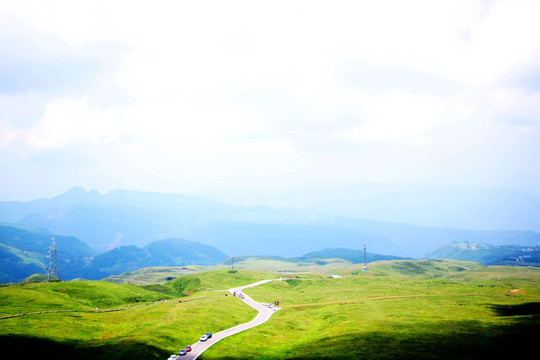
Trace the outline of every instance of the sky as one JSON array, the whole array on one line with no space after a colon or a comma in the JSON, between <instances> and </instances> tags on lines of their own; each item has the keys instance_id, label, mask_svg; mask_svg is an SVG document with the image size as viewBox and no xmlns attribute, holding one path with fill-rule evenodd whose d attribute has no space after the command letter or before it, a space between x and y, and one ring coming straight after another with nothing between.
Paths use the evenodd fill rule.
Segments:
<instances>
[{"instance_id":1,"label":"sky","mask_svg":"<svg viewBox=\"0 0 540 360\"><path fill-rule=\"evenodd\" d=\"M344 182L410 183L454 187L497 188L540 194L540 1L526 1L312 1L47 1L1 0L0 11L0 200L29 200L57 195L77 186L104 192L121 189L189 194L237 194L244 189L251 194L238 202L254 203L285 188L300 188L314 184L335 187Z\"/></svg>"}]
</instances>

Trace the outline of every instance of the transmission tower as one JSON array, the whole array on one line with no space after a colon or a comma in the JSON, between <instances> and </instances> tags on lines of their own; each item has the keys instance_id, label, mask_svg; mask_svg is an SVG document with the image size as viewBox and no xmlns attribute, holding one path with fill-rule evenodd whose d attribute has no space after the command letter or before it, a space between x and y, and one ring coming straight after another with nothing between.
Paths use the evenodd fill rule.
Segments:
<instances>
[{"instance_id":1,"label":"transmission tower","mask_svg":"<svg viewBox=\"0 0 540 360\"><path fill-rule=\"evenodd\" d=\"M367 269L367 262L366 249L366 245L364 242L363 250L364 260L363 271L367 271L368 267Z\"/></svg>"},{"instance_id":2,"label":"transmission tower","mask_svg":"<svg viewBox=\"0 0 540 360\"><path fill-rule=\"evenodd\" d=\"M232 256L231 259L232 268L229 271L229 273L236 273L237 271L236 269L235 271L234 262L234 256Z\"/></svg>"},{"instance_id":3,"label":"transmission tower","mask_svg":"<svg viewBox=\"0 0 540 360\"><path fill-rule=\"evenodd\" d=\"M55 239L53 236L51 239L51 245L49 251L48 258L49 256L48 275L48 282L55 281L61 281L59 267L56 246ZM56 276L57 279L53 279L53 276Z\"/></svg>"}]
</instances>

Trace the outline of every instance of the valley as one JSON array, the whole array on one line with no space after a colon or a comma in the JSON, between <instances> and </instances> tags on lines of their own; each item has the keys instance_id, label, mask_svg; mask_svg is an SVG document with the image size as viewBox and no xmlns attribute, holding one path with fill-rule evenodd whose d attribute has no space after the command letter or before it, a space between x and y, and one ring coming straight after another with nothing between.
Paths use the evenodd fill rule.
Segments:
<instances>
[{"instance_id":1,"label":"valley","mask_svg":"<svg viewBox=\"0 0 540 360\"><path fill-rule=\"evenodd\" d=\"M0 221L17 221L0 223L0 344L7 353L38 348L42 357L60 359L166 359L189 344L194 352L184 358L203 359L397 359L483 359L502 355L509 356L524 355L535 349L535 335L540 329L540 233L522 230L478 230L452 229L332 216L299 210L232 206L198 198L177 195L118 191L103 195L76 189L56 197L23 203L0 202ZM46 282L52 237L58 250L58 263L62 281ZM217 336L201 347L199 337L209 332ZM279 303L280 311L272 312L261 304ZM260 285L243 289L243 297L231 291L250 284ZM265 312L264 322L255 321L261 309ZM360 250L365 243L370 251Z\"/></svg>"}]
</instances>

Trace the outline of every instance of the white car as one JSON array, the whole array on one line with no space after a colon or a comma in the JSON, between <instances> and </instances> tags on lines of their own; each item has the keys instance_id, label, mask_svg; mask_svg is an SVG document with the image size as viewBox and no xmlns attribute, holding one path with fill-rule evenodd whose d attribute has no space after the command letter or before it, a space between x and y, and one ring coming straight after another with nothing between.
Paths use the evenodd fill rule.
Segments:
<instances>
[{"instance_id":1,"label":"white car","mask_svg":"<svg viewBox=\"0 0 540 360\"><path fill-rule=\"evenodd\" d=\"M207 335L202 335L200 339L200 341L204 342L205 341L209 338L208 337Z\"/></svg>"}]
</instances>

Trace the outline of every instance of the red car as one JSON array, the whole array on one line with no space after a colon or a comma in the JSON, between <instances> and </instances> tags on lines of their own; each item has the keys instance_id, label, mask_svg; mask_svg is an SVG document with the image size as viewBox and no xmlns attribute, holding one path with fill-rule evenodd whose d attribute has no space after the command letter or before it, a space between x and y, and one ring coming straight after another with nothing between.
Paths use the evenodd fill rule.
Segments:
<instances>
[{"instance_id":1,"label":"red car","mask_svg":"<svg viewBox=\"0 0 540 360\"><path fill-rule=\"evenodd\" d=\"M192 350L191 346L186 346L185 349L186 352L190 352Z\"/></svg>"}]
</instances>

